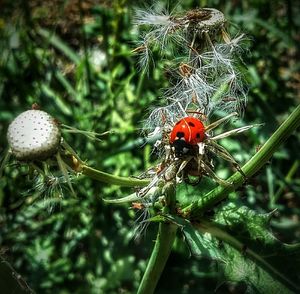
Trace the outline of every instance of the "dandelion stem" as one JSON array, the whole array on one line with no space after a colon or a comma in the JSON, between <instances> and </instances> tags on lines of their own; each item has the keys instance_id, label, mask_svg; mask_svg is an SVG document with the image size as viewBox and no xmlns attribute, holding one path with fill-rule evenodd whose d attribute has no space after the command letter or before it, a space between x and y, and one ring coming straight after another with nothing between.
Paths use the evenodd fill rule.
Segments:
<instances>
[{"instance_id":1,"label":"dandelion stem","mask_svg":"<svg viewBox=\"0 0 300 294\"><path fill-rule=\"evenodd\" d=\"M106 183L107 184L117 185L127 187L131 187L144 186L149 185L150 181L146 179L142 180L134 178L128 177L122 177L110 174L93 168L86 165L83 165L79 168L84 175L89 177L95 180Z\"/></svg>"},{"instance_id":2,"label":"dandelion stem","mask_svg":"<svg viewBox=\"0 0 300 294\"><path fill-rule=\"evenodd\" d=\"M173 243L175 239L178 226L173 223L160 223L157 236L154 247L145 272L139 287L137 294L150 294L154 293L155 289L166 263L171 251ZM167 204L163 212L168 213L174 213L176 200L176 190L175 183L169 182L164 187L164 192L166 199Z\"/></svg>"},{"instance_id":3,"label":"dandelion stem","mask_svg":"<svg viewBox=\"0 0 300 294\"><path fill-rule=\"evenodd\" d=\"M300 104L281 125L273 134L256 154L242 167L242 170L248 179L259 171L267 162L278 148L292 133L295 130L300 126ZM226 198L229 193L234 191L239 187L243 185L246 179L242 176L240 172L235 172L227 181L233 185L225 186L219 186L214 189L208 193L199 200L194 202L183 209L183 211L189 218L193 218L201 216L204 212L211 208L219 202Z\"/></svg>"},{"instance_id":4,"label":"dandelion stem","mask_svg":"<svg viewBox=\"0 0 300 294\"><path fill-rule=\"evenodd\" d=\"M80 159L76 153L72 151L71 147L66 149L71 153L61 157L64 164L69 168L74 171L78 173L82 173L84 175L93 179L107 184L128 187L141 187L146 186L150 183L150 179L141 179L130 177L122 177L111 174L98 170L87 165ZM64 145L64 147L69 147L68 145Z\"/></svg>"}]
</instances>

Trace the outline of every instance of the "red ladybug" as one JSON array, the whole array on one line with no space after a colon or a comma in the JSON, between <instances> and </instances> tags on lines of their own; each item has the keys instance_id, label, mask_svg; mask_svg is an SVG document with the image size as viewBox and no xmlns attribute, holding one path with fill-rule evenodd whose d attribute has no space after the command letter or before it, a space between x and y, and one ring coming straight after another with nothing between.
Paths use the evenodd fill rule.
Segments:
<instances>
[{"instance_id":1,"label":"red ladybug","mask_svg":"<svg viewBox=\"0 0 300 294\"><path fill-rule=\"evenodd\" d=\"M170 144L175 148L175 152L176 156L181 156L186 154L196 145L201 142L205 139L205 128L202 122L198 119L194 117L185 117L177 122L173 128L170 135Z\"/></svg>"}]
</instances>

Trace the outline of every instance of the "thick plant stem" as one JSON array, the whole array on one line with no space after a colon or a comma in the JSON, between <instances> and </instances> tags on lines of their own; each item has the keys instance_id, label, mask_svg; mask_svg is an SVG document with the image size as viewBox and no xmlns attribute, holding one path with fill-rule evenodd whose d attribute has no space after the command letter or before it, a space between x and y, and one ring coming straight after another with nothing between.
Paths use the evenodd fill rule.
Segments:
<instances>
[{"instance_id":1,"label":"thick plant stem","mask_svg":"<svg viewBox=\"0 0 300 294\"><path fill-rule=\"evenodd\" d=\"M129 177L122 177L111 174L98 170L87 165L81 160L77 157L75 152L71 152L62 158L66 165L77 173L81 173L90 178L107 184L128 187L140 187L147 186L151 181L147 179L140 179Z\"/></svg>"},{"instance_id":2,"label":"thick plant stem","mask_svg":"<svg viewBox=\"0 0 300 294\"><path fill-rule=\"evenodd\" d=\"M84 165L80 167L81 172L85 175L95 180L103 182L107 184L116 185L127 187L130 187L145 186L149 184L149 180L145 179L146 180L142 180L134 178L126 177L122 177L103 172L85 165Z\"/></svg>"},{"instance_id":3,"label":"thick plant stem","mask_svg":"<svg viewBox=\"0 0 300 294\"><path fill-rule=\"evenodd\" d=\"M155 289L166 263L171 251L173 243L175 239L178 226L173 223L160 223L158 232L154 247L149 261L145 272L141 282L137 294L150 294L154 293ZM165 187L165 193L167 205L164 209L164 213L170 213L174 212L176 199L175 196L175 183L167 183Z\"/></svg>"},{"instance_id":4,"label":"thick plant stem","mask_svg":"<svg viewBox=\"0 0 300 294\"><path fill-rule=\"evenodd\" d=\"M300 124L300 106L298 106L282 124L267 141L262 147L242 168L243 171L247 178L251 177L259 171L268 161L281 144L292 134L292 132L298 128ZM232 185L224 186L219 186L208 193L197 201L184 208L183 211L187 217L192 218L196 218L202 215L206 211L210 209L219 202L226 198L229 193L234 191L244 183L246 179L242 176L240 172L237 172L227 180Z\"/></svg>"},{"instance_id":5,"label":"thick plant stem","mask_svg":"<svg viewBox=\"0 0 300 294\"><path fill-rule=\"evenodd\" d=\"M140 294L150 294L154 293L155 288L167 261L172 248L173 243L175 238L177 229L177 225L169 223L159 223L159 229L154 248L153 250L142 280L137 293Z\"/></svg>"}]
</instances>

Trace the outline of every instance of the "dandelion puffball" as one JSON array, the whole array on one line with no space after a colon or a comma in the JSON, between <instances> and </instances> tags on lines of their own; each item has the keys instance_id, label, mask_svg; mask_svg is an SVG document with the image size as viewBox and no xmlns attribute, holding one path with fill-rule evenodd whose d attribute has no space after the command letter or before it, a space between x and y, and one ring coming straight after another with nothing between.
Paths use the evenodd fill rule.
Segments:
<instances>
[{"instance_id":1,"label":"dandelion puffball","mask_svg":"<svg viewBox=\"0 0 300 294\"><path fill-rule=\"evenodd\" d=\"M29 110L22 113L13 120L9 126L7 134L7 138L13 155L20 160L38 160L45 159L53 155L57 150L61 141L61 133L57 123L52 116L45 112L40 110Z\"/></svg>"}]
</instances>

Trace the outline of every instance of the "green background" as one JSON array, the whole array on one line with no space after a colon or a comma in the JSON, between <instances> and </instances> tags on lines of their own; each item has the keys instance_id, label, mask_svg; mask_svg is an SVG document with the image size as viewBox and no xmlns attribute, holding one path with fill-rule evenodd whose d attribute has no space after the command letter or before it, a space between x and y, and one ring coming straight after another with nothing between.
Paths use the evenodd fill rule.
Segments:
<instances>
[{"instance_id":1,"label":"green background","mask_svg":"<svg viewBox=\"0 0 300 294\"><path fill-rule=\"evenodd\" d=\"M167 103L160 98L162 88L169 85L163 69L163 62L157 62L156 68L150 68L149 75L143 75L137 69L137 57L131 53L138 38L137 29L132 26L133 9L137 6L144 7L146 1L49 1L5 1L1 3L0 28L0 155L3 156L7 147L6 132L9 122L18 114L37 103L46 111L65 124L84 130L92 130L100 133L113 131L102 137L102 141L91 141L78 134L66 136L67 141L88 164L106 172L125 176L138 175L160 160L152 153L152 143L144 144L143 123L153 108ZM38 193L36 189L37 181L29 175L27 166L10 160L0 181L0 255L14 267L37 293L135 293L143 273L155 238L156 224L150 224L145 234L139 239L133 238L137 215L128 205L121 206L105 205L100 198L116 198L132 193L131 189L111 186L82 177L72 179L78 197L73 197L66 186L62 200L54 190ZM293 1L216 1L155 2L180 12L199 7L212 7L221 10L229 21L229 31L245 33L247 38L243 59L247 67L245 74L249 85L248 102L241 125L256 123L265 123L262 127L221 142L241 164L247 161L288 115L299 102L300 87L299 52L300 5ZM275 154L270 163L239 192L242 203L259 212L268 212L277 209L271 224L272 232L283 242L295 242L300 239L299 218L300 192L299 163L299 134L295 133ZM209 258L196 259L192 257L182 238L179 234L174 248L157 288L157 293L202 293L241 293L245 291L244 285L223 284L217 263ZM182 201L196 200L195 188L183 184L178 188ZM216 168L220 176L227 178L233 171L226 163L217 161ZM155 60L160 57L154 53Z\"/></svg>"}]
</instances>

